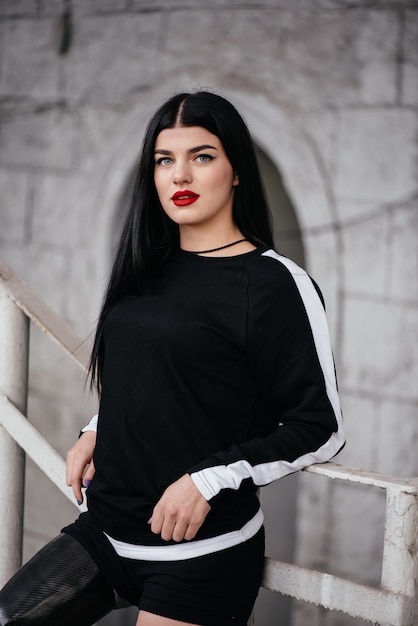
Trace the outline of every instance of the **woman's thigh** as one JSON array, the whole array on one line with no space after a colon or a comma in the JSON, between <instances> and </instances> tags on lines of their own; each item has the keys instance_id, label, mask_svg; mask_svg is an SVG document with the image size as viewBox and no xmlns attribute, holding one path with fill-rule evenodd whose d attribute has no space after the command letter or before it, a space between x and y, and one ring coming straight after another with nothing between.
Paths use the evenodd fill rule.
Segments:
<instances>
[{"instance_id":1,"label":"woman's thigh","mask_svg":"<svg viewBox=\"0 0 418 626\"><path fill-rule=\"evenodd\" d=\"M201 626L196 624L191 624L188 622L180 621L169 618L162 617L145 611L140 611L138 617L136 624L136 626Z\"/></svg>"},{"instance_id":2,"label":"woman's thigh","mask_svg":"<svg viewBox=\"0 0 418 626\"><path fill-rule=\"evenodd\" d=\"M75 626L89 626L116 607L113 589L99 572L95 563L81 545L69 535L61 534L49 543L15 574L0 592L0 626L10 624L22 626Z\"/></svg>"}]
</instances>

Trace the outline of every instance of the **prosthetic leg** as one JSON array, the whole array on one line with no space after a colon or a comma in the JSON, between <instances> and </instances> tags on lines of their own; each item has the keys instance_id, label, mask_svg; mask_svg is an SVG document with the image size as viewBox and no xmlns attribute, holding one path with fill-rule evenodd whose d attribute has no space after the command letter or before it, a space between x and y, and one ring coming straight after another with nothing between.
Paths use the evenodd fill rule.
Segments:
<instances>
[{"instance_id":1,"label":"prosthetic leg","mask_svg":"<svg viewBox=\"0 0 418 626\"><path fill-rule=\"evenodd\" d=\"M71 536L63 533L50 542L13 576L0 592L0 626L90 626L113 609L116 605L114 591L99 571L96 565L84 548Z\"/></svg>"}]
</instances>

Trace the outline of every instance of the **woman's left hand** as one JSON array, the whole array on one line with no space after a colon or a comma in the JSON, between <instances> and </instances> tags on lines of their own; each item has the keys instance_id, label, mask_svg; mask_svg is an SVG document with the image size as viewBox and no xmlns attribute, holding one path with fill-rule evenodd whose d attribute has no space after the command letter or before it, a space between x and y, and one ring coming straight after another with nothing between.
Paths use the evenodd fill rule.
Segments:
<instances>
[{"instance_id":1,"label":"woman's left hand","mask_svg":"<svg viewBox=\"0 0 418 626\"><path fill-rule=\"evenodd\" d=\"M167 488L153 510L151 529L153 533L161 535L162 539L167 541L173 539L174 541L189 540L193 539L204 521L211 508L209 504L196 487L190 475L186 474Z\"/></svg>"}]
</instances>

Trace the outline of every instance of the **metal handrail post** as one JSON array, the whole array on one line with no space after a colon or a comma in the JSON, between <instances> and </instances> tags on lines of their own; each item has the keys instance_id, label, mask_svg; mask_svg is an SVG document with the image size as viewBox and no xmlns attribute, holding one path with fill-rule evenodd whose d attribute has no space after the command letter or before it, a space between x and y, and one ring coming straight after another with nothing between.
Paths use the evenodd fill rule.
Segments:
<instances>
[{"instance_id":1,"label":"metal handrail post","mask_svg":"<svg viewBox=\"0 0 418 626\"><path fill-rule=\"evenodd\" d=\"M21 565L22 551L24 484L25 458L23 451L2 427L0 427L0 588ZM8 296L4 291L0 290L0 386L19 410L26 415L28 374L29 332L29 319Z\"/></svg>"}]
</instances>

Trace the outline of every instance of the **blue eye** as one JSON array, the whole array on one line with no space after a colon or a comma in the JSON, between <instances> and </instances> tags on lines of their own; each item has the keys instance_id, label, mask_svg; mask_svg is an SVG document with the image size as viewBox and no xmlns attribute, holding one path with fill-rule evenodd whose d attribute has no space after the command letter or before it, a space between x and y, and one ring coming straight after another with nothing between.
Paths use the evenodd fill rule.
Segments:
<instances>
[{"instance_id":1,"label":"blue eye","mask_svg":"<svg viewBox=\"0 0 418 626\"><path fill-rule=\"evenodd\" d=\"M173 160L168 157L161 157L156 161L157 165L166 166L171 164Z\"/></svg>"},{"instance_id":2,"label":"blue eye","mask_svg":"<svg viewBox=\"0 0 418 626\"><path fill-rule=\"evenodd\" d=\"M197 154L196 160L200 163L206 163L212 160L213 160L214 157L208 154L199 154L198 156Z\"/></svg>"}]
</instances>

